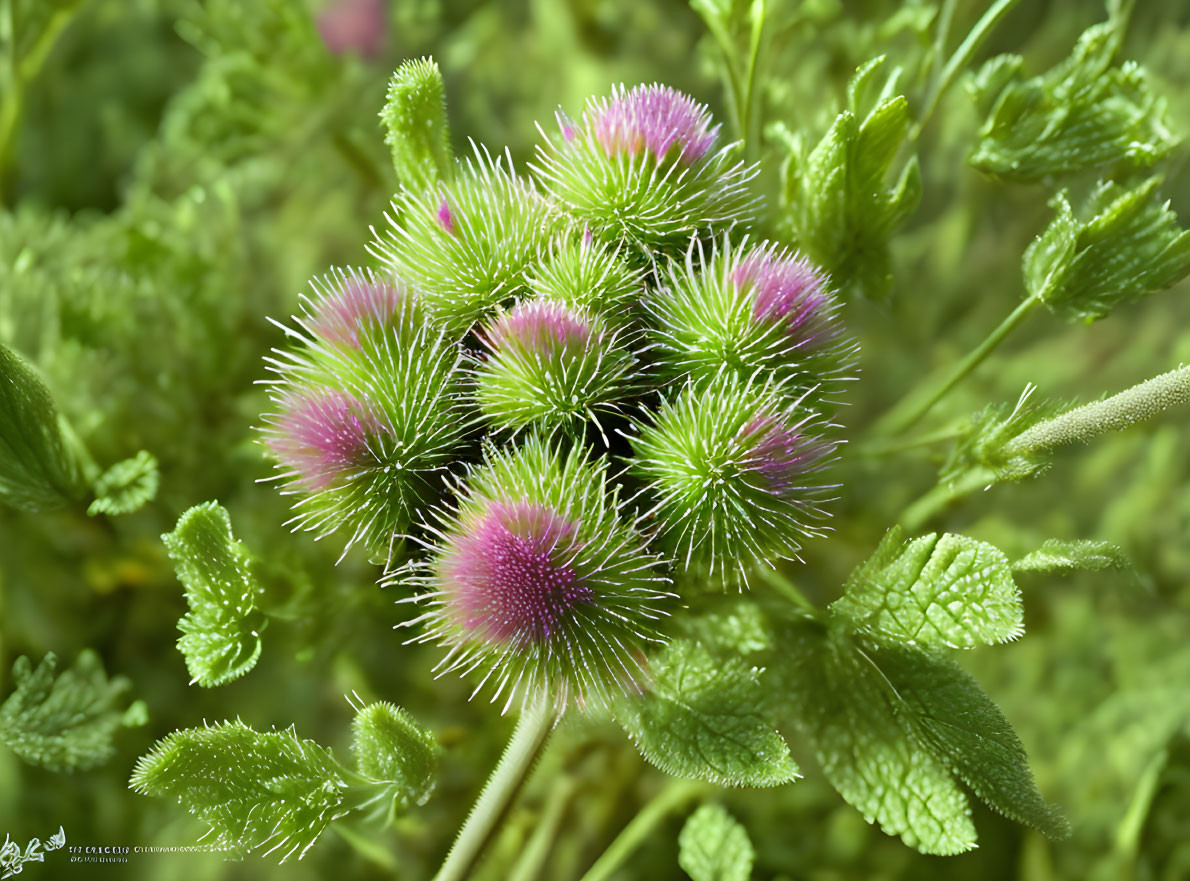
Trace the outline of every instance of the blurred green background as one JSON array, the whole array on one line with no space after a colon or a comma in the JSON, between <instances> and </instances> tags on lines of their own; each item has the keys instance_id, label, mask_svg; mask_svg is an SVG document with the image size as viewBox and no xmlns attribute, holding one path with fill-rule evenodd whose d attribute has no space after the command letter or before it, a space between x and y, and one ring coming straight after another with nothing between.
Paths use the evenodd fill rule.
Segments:
<instances>
[{"instance_id":1,"label":"blurred green background","mask_svg":"<svg viewBox=\"0 0 1190 881\"><path fill-rule=\"evenodd\" d=\"M263 358L283 337L265 318L289 316L309 278L333 265L368 264L365 246L396 185L377 119L389 74L403 58L432 53L445 75L452 140L461 155L472 138L526 162L557 106L573 112L612 84L660 81L692 93L725 119L715 48L700 17L682 0L391 0L362 51L331 52L314 21L324 6L281 0L3 0L0 39L37 65L8 72L0 99L0 338L39 367L63 413L103 465L149 449L161 463L161 491L148 507L126 518L88 518L82 508L39 514L0 509L0 699L8 693L13 659L54 651L67 662L90 646L148 707L148 724L118 733L116 755L99 769L62 775L34 768L0 747L0 831L21 844L64 827L69 845L188 845L204 830L177 806L132 794L126 784L135 759L169 731L235 717L259 729L295 725L300 735L345 752L353 713L344 695L394 701L434 730L447 750L433 801L394 824L328 832L300 864L191 855L131 856L128 865L28 864L26 877L214 878L430 878L511 727L456 678L431 679L436 649L401 645L404 610L374 583L379 570L286 528L287 502L261 480L271 471L252 430L265 406ZM1028 632L1020 642L961 656L1005 711L1029 751L1042 793L1069 814L1075 834L1055 844L977 807L980 849L958 858L922 857L868 825L827 786L805 746L790 740L807 779L776 790L723 793L758 849L755 879L1186 879L1190 874L1190 420L1176 410L1150 424L1062 454L1043 478L996 487L943 511L927 525L989 540L1015 556L1051 537L1111 539L1130 554L1138 575L1022 576ZM919 141L924 199L892 244L893 296L889 302L849 301L844 316L863 353L842 421L857 444L874 418L925 377L969 351L1021 298L1020 254L1049 220L1048 187L990 181L965 164L980 121L960 82L949 91ZM936 425L1017 396L1029 381L1052 399L1094 399L1190 360L1190 309L1186 283L1082 327L1040 314L937 409ZM861 62L885 53L909 70L908 90L932 48L935 3L873 0L784 0L760 91L764 118L819 138L840 108L847 79ZM272 619L259 666L246 678L213 690L189 685L175 629L186 603L159 538L187 507L214 498L230 509L238 537L258 555ZM564 824L542 878L576 878L661 782L616 729L570 724L544 761L493 850L511 854L531 832L550 793L565 779ZM934 485L939 451L926 448L891 459L842 454L833 535L807 546L805 565L788 570L808 596L825 605L906 505ZM1178 0L1137 3L1121 55L1146 65L1179 133L1190 131L1190 7ZM1057 63L1105 9L1093 0L1031 0L1011 12L978 56L1017 51L1035 73ZM639 850L620 878L677 879L677 816ZM1184 222L1190 218L1190 180L1182 147L1163 163L1164 192ZM951 46L985 9L982 2L955 3ZM773 202L778 162L763 149L762 191Z\"/></svg>"}]
</instances>

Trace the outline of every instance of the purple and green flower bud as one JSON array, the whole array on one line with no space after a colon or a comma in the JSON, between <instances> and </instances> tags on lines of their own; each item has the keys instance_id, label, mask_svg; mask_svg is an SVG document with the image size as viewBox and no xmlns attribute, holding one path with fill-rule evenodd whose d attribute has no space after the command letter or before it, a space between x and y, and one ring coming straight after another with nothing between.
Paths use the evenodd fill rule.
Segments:
<instances>
[{"instance_id":1,"label":"purple and green flower bud","mask_svg":"<svg viewBox=\"0 0 1190 881\"><path fill-rule=\"evenodd\" d=\"M589 461L585 450L577 446L564 455L534 435L521 448L489 452L484 464L474 469L460 490L456 510L439 512L429 561L414 571L413 582L426 590L414 599L430 607L412 623L425 625L418 642L436 641L449 649L438 669L474 672L481 677L475 693L490 687L493 702L507 693L508 707L518 695L546 694L559 703L604 704L616 694L640 687L644 645L658 640L654 624L665 614L667 580L661 573L662 560L645 549L644 541L621 516L619 495L607 485L606 460Z\"/></svg>"},{"instance_id":2,"label":"purple and green flower bud","mask_svg":"<svg viewBox=\"0 0 1190 881\"><path fill-rule=\"evenodd\" d=\"M726 240L708 256L697 242L689 251L684 265L672 265L662 286L647 300L646 307L657 330L656 358L663 372L670 377L689 376L696 380L710 379L725 368L745 377L759 370L798 396L846 375L854 361L854 346L844 338L838 316L839 302L830 289L825 274L806 259L770 243L732 248Z\"/></svg>"},{"instance_id":3,"label":"purple and green flower bud","mask_svg":"<svg viewBox=\"0 0 1190 881\"><path fill-rule=\"evenodd\" d=\"M303 298L307 314L302 324L320 339L332 344L359 348L360 336L388 325L405 309L415 306L416 299L405 287L393 280L378 277L369 269L335 269L321 281L315 280L310 282L316 293L315 299Z\"/></svg>"},{"instance_id":4,"label":"purple and green flower bud","mask_svg":"<svg viewBox=\"0 0 1190 881\"><path fill-rule=\"evenodd\" d=\"M531 182L515 174L510 157L495 158L477 146L475 159L460 163L451 182L420 192L406 190L397 195L388 218L390 229L375 239L369 250L397 274L416 284L449 338L460 339L495 308L527 292L525 273L564 223L561 213L536 192Z\"/></svg>"},{"instance_id":5,"label":"purple and green flower bud","mask_svg":"<svg viewBox=\"0 0 1190 881\"><path fill-rule=\"evenodd\" d=\"M554 246L528 274L528 284L536 296L542 299L562 302L588 311L617 326L629 322L644 289L643 273L629 265L619 248L609 247L595 240L588 229L581 236L569 235L556 240Z\"/></svg>"},{"instance_id":6,"label":"purple and green flower bud","mask_svg":"<svg viewBox=\"0 0 1190 881\"><path fill-rule=\"evenodd\" d=\"M653 251L677 252L691 237L725 229L753 218L756 204L747 187L757 169L730 161L728 146L715 151L718 132L706 108L672 88L656 84L614 89L610 98L590 100L579 124L559 113L561 136L540 147L536 172L569 213L591 226L599 235Z\"/></svg>"},{"instance_id":7,"label":"purple and green flower bud","mask_svg":"<svg viewBox=\"0 0 1190 881\"><path fill-rule=\"evenodd\" d=\"M647 516L656 523L660 545L679 565L732 585L746 585L749 571L753 566L771 566L774 559L795 559L804 540L822 534L824 489L818 474L836 446L815 431L815 417L790 404L775 386L725 370L707 381L691 381L673 398L663 402L652 420L631 439L633 450L630 471L645 482L653 505Z\"/></svg>"},{"instance_id":8,"label":"purple and green flower bud","mask_svg":"<svg viewBox=\"0 0 1190 881\"><path fill-rule=\"evenodd\" d=\"M488 352L476 369L476 398L483 415L495 429L517 431L535 425L548 433L562 429L577 435L587 423L594 423L603 435L600 416L620 410L621 403L632 395L635 359L617 332L609 330L599 317L563 302L537 299L522 301L490 322L479 335Z\"/></svg>"}]
</instances>

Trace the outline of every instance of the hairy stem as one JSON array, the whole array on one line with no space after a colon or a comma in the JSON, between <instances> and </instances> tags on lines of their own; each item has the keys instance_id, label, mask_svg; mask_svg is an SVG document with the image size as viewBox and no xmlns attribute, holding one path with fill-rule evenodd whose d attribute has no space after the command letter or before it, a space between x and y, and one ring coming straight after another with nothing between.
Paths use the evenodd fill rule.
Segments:
<instances>
[{"instance_id":1,"label":"hairy stem","mask_svg":"<svg viewBox=\"0 0 1190 881\"><path fill-rule=\"evenodd\" d=\"M1003 341L1008 335L1026 319L1041 302L1037 297L1029 297L1024 300L973 350L939 381L917 393L913 393L903 399L878 421L874 429L877 434L889 437L898 435L916 423L956 385L987 358Z\"/></svg>"},{"instance_id":2,"label":"hairy stem","mask_svg":"<svg viewBox=\"0 0 1190 881\"><path fill-rule=\"evenodd\" d=\"M606 881L627 859L666 817L703 792L703 785L689 780L672 779L645 805L612 842L591 868L583 875L580 881Z\"/></svg>"},{"instance_id":3,"label":"hairy stem","mask_svg":"<svg viewBox=\"0 0 1190 881\"><path fill-rule=\"evenodd\" d=\"M1020 434L1005 446L1003 452L1009 456L1047 451L1065 445L1089 441L1107 432L1120 430L1149 419L1169 408L1190 402L1190 366L1183 366L1148 380L1103 400L1083 405L1035 425Z\"/></svg>"},{"instance_id":4,"label":"hairy stem","mask_svg":"<svg viewBox=\"0 0 1190 881\"><path fill-rule=\"evenodd\" d=\"M533 764L543 749L554 726L556 715L548 695L540 695L526 703L505 751L466 820L439 871L434 881L463 881L470 877L473 867L521 788Z\"/></svg>"}]
</instances>

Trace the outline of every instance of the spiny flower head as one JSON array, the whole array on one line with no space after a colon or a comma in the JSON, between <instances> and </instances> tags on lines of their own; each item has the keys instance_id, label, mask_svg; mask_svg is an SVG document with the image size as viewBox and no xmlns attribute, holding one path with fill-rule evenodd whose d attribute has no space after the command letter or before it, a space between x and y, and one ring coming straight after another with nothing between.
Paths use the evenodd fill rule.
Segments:
<instances>
[{"instance_id":1,"label":"spiny flower head","mask_svg":"<svg viewBox=\"0 0 1190 881\"><path fill-rule=\"evenodd\" d=\"M837 313L840 304L830 290L825 275L804 258L769 243L748 247L746 242L733 248L726 238L708 256L700 243L692 243L684 265L671 265L661 287L650 295L645 305L657 330L657 358L663 372L671 377L690 376L701 381L727 369L746 376L761 369L797 397L849 374L855 347L843 339ZM817 390L806 403L815 405L822 394Z\"/></svg>"},{"instance_id":2,"label":"spiny flower head","mask_svg":"<svg viewBox=\"0 0 1190 881\"><path fill-rule=\"evenodd\" d=\"M756 205L747 188L757 170L729 161L729 147L713 151L717 135L706 108L669 87L640 85L630 90L618 86L609 98L591 99L579 124L559 113L561 135L541 145L535 171L568 212L590 226L599 236L628 243L637 251L675 253L694 236L726 228L752 219Z\"/></svg>"},{"instance_id":3,"label":"spiny flower head","mask_svg":"<svg viewBox=\"0 0 1190 881\"><path fill-rule=\"evenodd\" d=\"M386 233L377 235L369 250L400 276L416 284L449 337L460 338L496 306L526 292L525 272L563 224L560 214L534 190L531 182L515 174L509 156L493 158L487 151L476 146L474 159L460 163L452 181L421 192L405 190L396 197Z\"/></svg>"},{"instance_id":4,"label":"spiny flower head","mask_svg":"<svg viewBox=\"0 0 1190 881\"><path fill-rule=\"evenodd\" d=\"M596 240L588 229L580 235L567 235L555 240L554 245L528 274L528 284L534 295L542 299L558 301L595 313L611 324L627 324L644 288L643 273L629 265L619 248L611 248Z\"/></svg>"},{"instance_id":5,"label":"spiny flower head","mask_svg":"<svg viewBox=\"0 0 1190 881\"><path fill-rule=\"evenodd\" d=\"M494 318L479 335L488 352L476 369L476 395L479 407L491 425L497 429L516 431L536 424L548 433L560 428L576 433L588 422L599 425L599 414L616 411L632 391L631 374L636 361L617 332L609 331L601 319L587 311L561 302L535 299L521 301L510 310Z\"/></svg>"},{"instance_id":6,"label":"spiny flower head","mask_svg":"<svg viewBox=\"0 0 1190 881\"><path fill-rule=\"evenodd\" d=\"M616 693L639 686L642 646L656 639L653 625L664 613L666 579L660 573L660 559L645 550L643 539L621 518L619 495L608 487L605 461L589 462L586 450L577 445L564 455L535 435L513 450L489 449L485 462L473 470L459 492L455 511L439 511L428 562L396 573L427 589L414 600L430 606L415 622L425 626L415 641L437 641L449 649L438 670L478 671L482 676L477 693L491 682L494 702L507 691L509 706L516 695L547 694L559 702L604 703Z\"/></svg>"},{"instance_id":7,"label":"spiny flower head","mask_svg":"<svg viewBox=\"0 0 1190 881\"><path fill-rule=\"evenodd\" d=\"M292 525L325 535L345 526L349 531L347 547L361 541L377 559L391 560L395 539L409 527L415 511L437 497L440 472L453 463L471 425L462 407L462 352L429 323L426 311L410 288L398 282L384 283L365 273L349 271L336 276L341 280L368 282L368 287L344 285L338 290L326 288L292 327L282 327L296 344L266 359L278 378L269 383L275 411L264 415L264 442L279 461L278 478L285 492L298 495Z\"/></svg>"},{"instance_id":8,"label":"spiny flower head","mask_svg":"<svg viewBox=\"0 0 1190 881\"><path fill-rule=\"evenodd\" d=\"M773 385L725 371L708 380L688 383L674 398L663 402L651 422L641 426L632 441L631 471L646 482L662 547L688 569L720 577L726 584L744 584L751 565L770 565L774 558L795 559L803 539L821 534L823 488L814 478L835 446L815 433L813 417L788 402Z\"/></svg>"}]
</instances>

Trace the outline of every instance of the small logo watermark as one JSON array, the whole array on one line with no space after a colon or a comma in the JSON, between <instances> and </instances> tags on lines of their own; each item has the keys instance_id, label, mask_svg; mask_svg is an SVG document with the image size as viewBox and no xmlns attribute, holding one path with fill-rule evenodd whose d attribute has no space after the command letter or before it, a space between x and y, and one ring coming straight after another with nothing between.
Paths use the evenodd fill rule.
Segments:
<instances>
[{"instance_id":1,"label":"small logo watermark","mask_svg":"<svg viewBox=\"0 0 1190 881\"><path fill-rule=\"evenodd\" d=\"M33 862L44 862L46 854L62 848L66 843L64 829L60 826L59 830L43 845L40 839L34 838L29 841L23 852L17 843L7 833L5 843L0 849L0 879L6 879L21 873L26 863Z\"/></svg>"}]
</instances>

